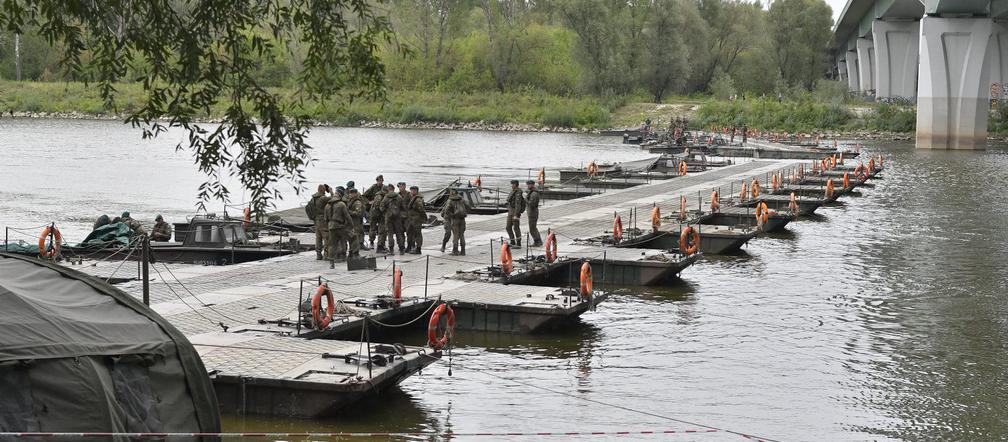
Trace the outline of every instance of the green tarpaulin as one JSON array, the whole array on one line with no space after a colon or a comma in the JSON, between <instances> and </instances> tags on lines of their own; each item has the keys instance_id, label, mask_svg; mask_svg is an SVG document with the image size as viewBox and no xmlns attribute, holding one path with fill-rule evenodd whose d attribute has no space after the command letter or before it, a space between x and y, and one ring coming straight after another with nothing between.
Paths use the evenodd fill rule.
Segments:
<instances>
[{"instance_id":1,"label":"green tarpaulin","mask_svg":"<svg viewBox=\"0 0 1008 442\"><path fill-rule=\"evenodd\" d=\"M128 246L136 233L125 224L116 222L118 223L108 224L92 231L84 240L77 244L70 244L66 243L62 246L64 252L72 251L76 252L101 249L108 247L116 248ZM1 251L5 251L22 254L38 254L38 244L22 241L7 243Z\"/></svg>"}]
</instances>

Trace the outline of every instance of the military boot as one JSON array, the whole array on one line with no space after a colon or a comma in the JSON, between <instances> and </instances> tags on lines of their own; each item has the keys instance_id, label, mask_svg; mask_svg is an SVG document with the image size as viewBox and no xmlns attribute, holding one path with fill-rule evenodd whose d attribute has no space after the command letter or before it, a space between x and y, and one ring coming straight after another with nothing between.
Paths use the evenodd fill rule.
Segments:
<instances>
[{"instance_id":1,"label":"military boot","mask_svg":"<svg viewBox=\"0 0 1008 442\"><path fill-rule=\"evenodd\" d=\"M441 248L441 252L444 253L445 253L447 244L447 241L443 241Z\"/></svg>"},{"instance_id":2,"label":"military boot","mask_svg":"<svg viewBox=\"0 0 1008 442\"><path fill-rule=\"evenodd\" d=\"M465 249L465 245L463 244L459 247L461 247L461 252L460 250L459 256L465 256L466 254Z\"/></svg>"},{"instance_id":3,"label":"military boot","mask_svg":"<svg viewBox=\"0 0 1008 442\"><path fill-rule=\"evenodd\" d=\"M516 239L514 243L514 248L519 249L523 246L521 246L521 241L520 239Z\"/></svg>"}]
</instances>

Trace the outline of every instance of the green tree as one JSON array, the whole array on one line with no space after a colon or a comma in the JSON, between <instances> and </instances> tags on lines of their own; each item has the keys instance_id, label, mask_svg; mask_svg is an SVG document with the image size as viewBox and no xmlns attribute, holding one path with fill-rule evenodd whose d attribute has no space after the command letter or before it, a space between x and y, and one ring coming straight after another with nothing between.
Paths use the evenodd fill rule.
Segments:
<instances>
[{"instance_id":1,"label":"green tree","mask_svg":"<svg viewBox=\"0 0 1008 442\"><path fill-rule=\"evenodd\" d=\"M695 5L687 0L655 0L653 9L643 30L641 39L644 43L647 62L640 65L640 80L642 85L652 96L656 103L660 103L665 94L670 91L682 91L691 73L691 50L688 39L703 40L703 24Z\"/></svg>"},{"instance_id":2,"label":"green tree","mask_svg":"<svg viewBox=\"0 0 1008 442\"><path fill-rule=\"evenodd\" d=\"M763 11L759 3L742 0L699 0L698 5L699 13L709 28L709 36L706 40L707 44L704 49L707 55L705 62L695 70L697 74L696 88L703 91L709 90L711 82L718 72L732 72L736 62L743 52L755 48L761 41L764 34L753 32Z\"/></svg>"},{"instance_id":3,"label":"green tree","mask_svg":"<svg viewBox=\"0 0 1008 442\"><path fill-rule=\"evenodd\" d=\"M227 201L230 191L222 184L223 174L234 175L250 193L254 211L270 207L280 194L277 181L291 182L299 191L303 188L304 168L311 160L306 135L312 121L304 115L305 104L360 97L381 100L384 96L384 65L375 53L380 43L390 40L391 32L387 18L375 13L372 0L231 0L227 1L127 0L25 0L4 2L0 8L0 27L12 33L33 29L62 52L62 65L71 73L96 84L107 107L114 110L117 82L124 80L131 63L142 63L136 77L146 92L146 101L126 119L146 137L155 137L172 127L184 128L188 136L176 149L191 151L199 170L209 177L199 190L199 208L211 199ZM278 47L288 52L296 41L306 55L296 76L298 85L290 105L268 89L256 72ZM215 126L198 125L194 117L207 114L219 102L226 108L221 123Z\"/></svg>"},{"instance_id":4,"label":"green tree","mask_svg":"<svg viewBox=\"0 0 1008 442\"><path fill-rule=\"evenodd\" d=\"M801 87L807 90L813 90L816 81L826 73L828 43L831 37L832 9L822 0L774 0L770 7L768 17L774 56L780 76L788 87Z\"/></svg>"},{"instance_id":5,"label":"green tree","mask_svg":"<svg viewBox=\"0 0 1008 442\"><path fill-rule=\"evenodd\" d=\"M517 61L522 50L519 43L531 21L531 3L525 0L480 0L480 6L484 12L485 22L485 31L488 38L488 63L498 91L504 92L517 68Z\"/></svg>"}]
</instances>

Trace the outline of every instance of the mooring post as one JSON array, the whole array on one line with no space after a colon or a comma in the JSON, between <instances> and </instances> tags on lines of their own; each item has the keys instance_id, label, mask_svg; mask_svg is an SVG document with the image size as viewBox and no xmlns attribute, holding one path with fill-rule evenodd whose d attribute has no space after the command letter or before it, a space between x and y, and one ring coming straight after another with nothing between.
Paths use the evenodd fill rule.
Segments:
<instances>
[{"instance_id":1,"label":"mooring post","mask_svg":"<svg viewBox=\"0 0 1008 442\"><path fill-rule=\"evenodd\" d=\"M601 285L604 290L606 286L607 274L606 270L607 266L607 252L605 249L603 252L602 279L602 283Z\"/></svg>"},{"instance_id":2,"label":"mooring post","mask_svg":"<svg viewBox=\"0 0 1008 442\"><path fill-rule=\"evenodd\" d=\"M235 247L236 237L234 232L232 229L231 234L232 234L231 249L231 265L235 264Z\"/></svg>"},{"instance_id":3,"label":"mooring post","mask_svg":"<svg viewBox=\"0 0 1008 442\"><path fill-rule=\"evenodd\" d=\"M5 233L4 248L5 252L9 251L8 250L9 227L5 226Z\"/></svg>"},{"instance_id":4,"label":"mooring post","mask_svg":"<svg viewBox=\"0 0 1008 442\"><path fill-rule=\"evenodd\" d=\"M491 237L490 242L490 249L491 249L489 254L490 258L490 267L492 268L494 265L493 250L494 252L493 245L493 241Z\"/></svg>"},{"instance_id":5,"label":"mooring post","mask_svg":"<svg viewBox=\"0 0 1008 442\"><path fill-rule=\"evenodd\" d=\"M300 336L302 315L301 309L303 302L303 287L304 279L300 279L299 294L299 300L297 308L297 335Z\"/></svg>"},{"instance_id":6,"label":"mooring post","mask_svg":"<svg viewBox=\"0 0 1008 442\"><path fill-rule=\"evenodd\" d=\"M425 274L424 295L424 299L426 300L428 295L428 291L429 271L430 255L427 255L426 258Z\"/></svg>"},{"instance_id":7,"label":"mooring post","mask_svg":"<svg viewBox=\"0 0 1008 442\"><path fill-rule=\"evenodd\" d=\"M150 247L149 237L145 235L141 238L142 244L142 289L143 303L148 306L150 305L149 292L149 269Z\"/></svg>"},{"instance_id":8,"label":"mooring post","mask_svg":"<svg viewBox=\"0 0 1008 442\"><path fill-rule=\"evenodd\" d=\"M370 315L365 316L364 324L366 340L368 359L368 364L367 362L368 369L369 379L373 378L372 369L372 359L370 344L370 334L369 327Z\"/></svg>"}]
</instances>

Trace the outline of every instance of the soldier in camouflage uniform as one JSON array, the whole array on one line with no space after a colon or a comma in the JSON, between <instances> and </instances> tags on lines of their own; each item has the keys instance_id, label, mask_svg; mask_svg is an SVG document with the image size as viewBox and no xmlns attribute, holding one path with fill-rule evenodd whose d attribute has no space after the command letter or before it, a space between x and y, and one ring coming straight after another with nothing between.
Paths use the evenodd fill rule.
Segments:
<instances>
[{"instance_id":1,"label":"soldier in camouflage uniform","mask_svg":"<svg viewBox=\"0 0 1008 442\"><path fill-rule=\"evenodd\" d=\"M363 218L366 211L364 202L360 197L357 188L349 188L348 210L352 219L353 229L353 235L349 247L350 251L348 256L355 257L359 256L359 251L362 245L363 239Z\"/></svg>"},{"instance_id":2,"label":"soldier in camouflage uniform","mask_svg":"<svg viewBox=\"0 0 1008 442\"><path fill-rule=\"evenodd\" d=\"M376 178L376 182L367 188L361 195L365 201L368 210L366 214L367 220L370 225L369 234L371 247L373 248L378 235L377 225L381 224L381 219L376 218L372 218L371 213L376 198L380 194L384 194L383 175L378 175Z\"/></svg>"},{"instance_id":3,"label":"soldier in camouflage uniform","mask_svg":"<svg viewBox=\"0 0 1008 442\"><path fill-rule=\"evenodd\" d=\"M461 197L455 189L451 189L449 200L443 208L441 214L445 221L445 225L449 226L452 237L453 245L453 250L450 255L465 256L465 239L464 234L466 227L466 223L465 218L468 211L466 206ZM441 250L444 251L444 244Z\"/></svg>"},{"instance_id":4,"label":"soldier in camouflage uniform","mask_svg":"<svg viewBox=\"0 0 1008 442\"><path fill-rule=\"evenodd\" d=\"M328 247L329 232L325 218L324 208L329 198L327 194L328 185L319 183L318 190L306 205L306 214L314 221L315 231L315 247L317 260L327 259L328 255L327 251Z\"/></svg>"},{"instance_id":5,"label":"soldier in camouflage uniform","mask_svg":"<svg viewBox=\"0 0 1008 442\"><path fill-rule=\"evenodd\" d=\"M405 182L398 182L398 192L400 196L401 209L400 212L401 225L406 241L406 251L411 251L413 247L414 242L411 230L411 225L409 217L409 204L412 197L407 187Z\"/></svg>"},{"instance_id":6,"label":"soldier in camouflage uniform","mask_svg":"<svg viewBox=\"0 0 1008 442\"><path fill-rule=\"evenodd\" d=\"M507 203L508 214L506 228L510 241L510 245L516 248L521 248L521 239L520 218L525 209L525 200L519 186L519 180L511 180L511 191L507 198Z\"/></svg>"},{"instance_id":7,"label":"soldier in camouflage uniform","mask_svg":"<svg viewBox=\"0 0 1008 442\"><path fill-rule=\"evenodd\" d=\"M341 261L345 260L347 249L348 240L352 231L352 220L347 207L346 203L343 198L343 187L338 187L334 195L327 203L325 207L325 215L330 238L329 251L330 260Z\"/></svg>"},{"instance_id":8,"label":"soldier in camouflage uniform","mask_svg":"<svg viewBox=\"0 0 1008 442\"><path fill-rule=\"evenodd\" d=\"M418 193L420 189L416 186L410 186L410 199L407 212L410 223L408 233L412 239L412 243L408 241L408 245L411 245L407 252L415 254L421 254L423 244L422 227L427 218L423 197Z\"/></svg>"},{"instance_id":9,"label":"soldier in camouflage uniform","mask_svg":"<svg viewBox=\"0 0 1008 442\"><path fill-rule=\"evenodd\" d=\"M399 249L400 254L405 254L405 241L402 223L403 218L402 214L403 208L402 198L393 185L389 184L387 188L386 194L381 203L381 208L384 215L385 228L386 233L382 240L387 239L388 252L394 252L397 244Z\"/></svg>"},{"instance_id":10,"label":"soldier in camouflage uniform","mask_svg":"<svg viewBox=\"0 0 1008 442\"><path fill-rule=\"evenodd\" d=\"M368 215L368 219L370 223L370 231L371 247L377 252L383 253L387 252L385 245L386 227L384 221L384 215L381 208L385 195L384 188L376 193L371 203ZM377 239L377 246L374 244Z\"/></svg>"},{"instance_id":11,"label":"soldier in camouflage uniform","mask_svg":"<svg viewBox=\"0 0 1008 442\"><path fill-rule=\"evenodd\" d=\"M158 214L155 219L155 224L152 229L151 240L156 241L170 241L172 233L172 228L170 224L164 221L162 215Z\"/></svg>"},{"instance_id":12,"label":"soldier in camouflage uniform","mask_svg":"<svg viewBox=\"0 0 1008 442\"><path fill-rule=\"evenodd\" d=\"M537 223L539 216L540 194L536 188L534 180L527 180L528 192L526 198L526 208L528 220L528 229L533 241L532 247L538 247L543 245L542 239L537 227Z\"/></svg>"}]
</instances>

